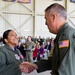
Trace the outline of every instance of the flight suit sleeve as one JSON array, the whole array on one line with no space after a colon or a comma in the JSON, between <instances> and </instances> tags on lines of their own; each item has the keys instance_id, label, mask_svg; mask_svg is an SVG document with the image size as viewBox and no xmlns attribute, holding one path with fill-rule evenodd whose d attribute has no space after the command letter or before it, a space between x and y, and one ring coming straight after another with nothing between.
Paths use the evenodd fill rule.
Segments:
<instances>
[{"instance_id":1,"label":"flight suit sleeve","mask_svg":"<svg viewBox=\"0 0 75 75\"><path fill-rule=\"evenodd\" d=\"M39 62L34 63L38 66L38 70L37 71L38 73L41 72L48 70L51 70L52 68L52 57L49 57L48 60L42 60L44 59L37 61Z\"/></svg>"},{"instance_id":2,"label":"flight suit sleeve","mask_svg":"<svg viewBox=\"0 0 75 75\"><path fill-rule=\"evenodd\" d=\"M68 35L66 39L64 35L64 39L66 40L65 45L62 46L61 44L61 47L59 43L59 47L60 59L61 59L60 62L61 62L60 65L58 69L59 75L75 75L75 29L74 31L70 30L73 31L69 34L66 35ZM63 39L59 40L62 41L63 41ZM66 47L63 47L64 46Z\"/></svg>"},{"instance_id":3,"label":"flight suit sleeve","mask_svg":"<svg viewBox=\"0 0 75 75\"><path fill-rule=\"evenodd\" d=\"M21 75L21 71L19 69L19 63L13 63L7 64L6 56L4 52L0 51L0 75Z\"/></svg>"},{"instance_id":4,"label":"flight suit sleeve","mask_svg":"<svg viewBox=\"0 0 75 75\"><path fill-rule=\"evenodd\" d=\"M66 36L65 34L61 36L58 42L58 49L59 61L59 65L60 65L64 58L66 54L69 50L70 44L70 40L68 36L67 38L67 34Z\"/></svg>"},{"instance_id":5,"label":"flight suit sleeve","mask_svg":"<svg viewBox=\"0 0 75 75\"><path fill-rule=\"evenodd\" d=\"M59 58L59 61L58 62L59 62L59 67L58 67L58 71L60 75L62 74L62 75L69 75L69 74L67 74L68 72L66 70L67 69L66 67L67 67L68 63L69 60L71 60L69 59L69 53L71 49L71 39L73 39L71 38L71 35L69 36L68 34L65 34L63 35L59 38L59 41L58 41L58 55L60 56L58 58ZM67 72L67 73L66 72ZM71 75L71 74L70 74Z\"/></svg>"}]
</instances>

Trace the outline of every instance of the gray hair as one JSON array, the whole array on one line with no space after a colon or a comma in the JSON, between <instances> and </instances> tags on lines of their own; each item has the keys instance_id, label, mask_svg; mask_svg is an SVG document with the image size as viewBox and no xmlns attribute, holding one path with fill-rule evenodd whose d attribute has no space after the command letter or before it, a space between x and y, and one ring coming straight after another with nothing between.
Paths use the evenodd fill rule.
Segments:
<instances>
[{"instance_id":1,"label":"gray hair","mask_svg":"<svg viewBox=\"0 0 75 75\"><path fill-rule=\"evenodd\" d=\"M49 12L49 15L51 13L55 13L53 12L57 13L57 15L65 19L66 21L67 17L67 13L65 8L61 5L57 3L53 3L55 4L52 4L45 9L45 12Z\"/></svg>"}]
</instances>

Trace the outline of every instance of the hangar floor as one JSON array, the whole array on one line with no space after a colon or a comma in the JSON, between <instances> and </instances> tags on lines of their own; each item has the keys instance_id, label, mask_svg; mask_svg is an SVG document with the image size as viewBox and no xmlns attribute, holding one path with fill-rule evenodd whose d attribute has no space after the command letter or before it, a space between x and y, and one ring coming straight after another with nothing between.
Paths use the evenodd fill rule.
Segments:
<instances>
[{"instance_id":1,"label":"hangar floor","mask_svg":"<svg viewBox=\"0 0 75 75\"><path fill-rule=\"evenodd\" d=\"M37 73L37 71L35 70L29 74L22 73L22 75L51 75L50 72L51 71L46 71L41 73Z\"/></svg>"}]
</instances>

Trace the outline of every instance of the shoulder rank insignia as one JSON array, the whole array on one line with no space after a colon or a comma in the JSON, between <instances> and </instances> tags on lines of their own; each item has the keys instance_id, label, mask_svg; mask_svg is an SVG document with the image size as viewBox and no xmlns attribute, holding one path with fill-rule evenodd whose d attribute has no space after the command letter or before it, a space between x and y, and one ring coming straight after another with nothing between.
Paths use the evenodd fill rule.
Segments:
<instances>
[{"instance_id":1,"label":"shoulder rank insignia","mask_svg":"<svg viewBox=\"0 0 75 75\"><path fill-rule=\"evenodd\" d=\"M60 41L59 44L59 48L62 48L70 46L69 45L69 40L62 40L64 41Z\"/></svg>"}]
</instances>

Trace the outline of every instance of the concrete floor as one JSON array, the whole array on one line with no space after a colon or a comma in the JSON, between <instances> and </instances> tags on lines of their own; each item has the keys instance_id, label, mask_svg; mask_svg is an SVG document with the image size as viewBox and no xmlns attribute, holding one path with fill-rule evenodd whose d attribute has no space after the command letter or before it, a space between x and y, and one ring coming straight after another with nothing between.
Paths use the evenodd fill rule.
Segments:
<instances>
[{"instance_id":1,"label":"concrete floor","mask_svg":"<svg viewBox=\"0 0 75 75\"><path fill-rule=\"evenodd\" d=\"M37 71L35 70L29 74L22 73L22 75L51 75L50 72L51 71L46 71L41 73L37 73Z\"/></svg>"}]
</instances>

